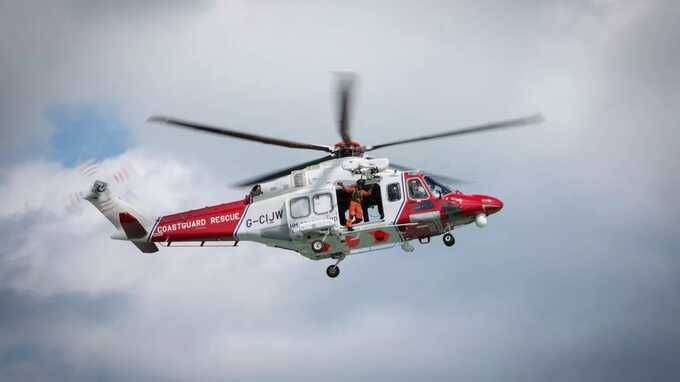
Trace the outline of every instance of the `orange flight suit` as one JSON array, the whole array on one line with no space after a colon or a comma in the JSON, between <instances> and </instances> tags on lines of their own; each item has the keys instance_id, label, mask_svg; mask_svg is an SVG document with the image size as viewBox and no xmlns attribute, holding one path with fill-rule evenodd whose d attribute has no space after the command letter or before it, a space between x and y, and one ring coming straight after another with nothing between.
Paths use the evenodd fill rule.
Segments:
<instances>
[{"instance_id":1,"label":"orange flight suit","mask_svg":"<svg viewBox=\"0 0 680 382\"><path fill-rule=\"evenodd\" d=\"M356 187L343 187L344 191L352 194L352 198L350 202L348 212L349 210L348 217L346 220L346 226L348 229L352 229L353 219L356 218L358 222L364 220L362 204L361 203L364 197L368 197L370 192L363 190Z\"/></svg>"}]
</instances>

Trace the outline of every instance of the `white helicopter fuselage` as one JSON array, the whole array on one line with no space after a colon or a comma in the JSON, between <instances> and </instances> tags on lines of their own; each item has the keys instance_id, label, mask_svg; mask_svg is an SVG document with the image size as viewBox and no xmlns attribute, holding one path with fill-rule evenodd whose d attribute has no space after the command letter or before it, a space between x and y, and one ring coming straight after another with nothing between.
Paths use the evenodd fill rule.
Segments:
<instances>
[{"instance_id":1,"label":"white helicopter fuselage","mask_svg":"<svg viewBox=\"0 0 680 382\"><path fill-rule=\"evenodd\" d=\"M149 231L147 241L170 246L182 242L194 242L201 246L217 241L250 241L297 252L310 259L336 258L351 254L379 249L416 239L427 241L433 236L447 233L456 226L475 222L481 226L486 225L486 216L499 210L503 206L498 199L482 195L466 195L459 192L437 193L422 172L407 172L391 169L386 159L340 158L331 160L293 172L289 175L256 186L251 194L238 201L160 217ZM364 219L351 230L345 227L350 196L342 186L354 186L362 180L371 194L363 201Z\"/></svg>"},{"instance_id":2,"label":"white helicopter fuselage","mask_svg":"<svg viewBox=\"0 0 680 382\"><path fill-rule=\"evenodd\" d=\"M340 261L348 255L389 248L399 244L408 252L414 250L409 241L417 239L422 243L429 242L431 237L442 234L446 245L451 246L455 241L449 232L457 226L474 222L481 227L486 226L487 216L500 210L503 205L500 200L486 195L467 195L458 191L452 192L419 171L402 171L389 168L388 159L338 158L319 163L266 183L258 184L250 193L240 200L159 217L152 222L139 215L131 206L110 193L105 182L96 181L86 198L108 218L117 229L111 238L132 241L142 252L149 253L158 251L157 244L165 247L180 246L208 247L231 242L234 247L240 242L257 242L268 246L294 251L310 259L316 260L332 258ZM362 204L363 220L354 222L351 230L346 225L351 194L348 190L360 183L366 192ZM328 276L335 277L339 271L336 264L327 270Z\"/></svg>"}]
</instances>

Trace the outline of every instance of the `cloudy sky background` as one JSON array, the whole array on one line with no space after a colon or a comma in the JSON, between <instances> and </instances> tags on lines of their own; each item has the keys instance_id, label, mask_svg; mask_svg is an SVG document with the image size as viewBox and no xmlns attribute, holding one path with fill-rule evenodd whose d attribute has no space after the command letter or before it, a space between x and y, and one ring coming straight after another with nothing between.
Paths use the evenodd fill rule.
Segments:
<instances>
[{"instance_id":1,"label":"cloudy sky background","mask_svg":"<svg viewBox=\"0 0 680 382\"><path fill-rule=\"evenodd\" d=\"M680 264L679 207L680 140L678 134L680 7L675 1L463 2L187 2L75 1L62 2L0 1L0 236L6 239L0 250L0 380L193 380L298 380L302 379L441 380L678 380L680 376ZM342 276L332 281L325 276L326 263L251 244L235 249L166 249L157 256L142 256L131 244L109 240L111 225L91 207L68 212L63 208L70 193L88 186L73 166L88 157L102 160L101 175L132 164L138 175L118 191L152 216L238 198L244 193L228 184L256 173L314 158L316 154L216 138L143 123L150 114L162 113L270 135L326 144L336 142L331 71L354 71L361 75L353 118L354 136L367 144L541 111L548 120L541 126L386 149L380 153L394 160L472 181L462 191L499 196L507 205L483 231L469 226L456 231L457 245L449 250L437 240L408 256L398 249L350 258L342 264Z\"/></svg>"}]
</instances>

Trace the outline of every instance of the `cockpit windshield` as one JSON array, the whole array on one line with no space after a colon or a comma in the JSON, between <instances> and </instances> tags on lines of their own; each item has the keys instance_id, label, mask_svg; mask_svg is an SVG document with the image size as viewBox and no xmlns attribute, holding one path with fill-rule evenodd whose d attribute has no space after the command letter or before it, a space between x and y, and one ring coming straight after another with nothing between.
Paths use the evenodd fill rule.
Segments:
<instances>
[{"instance_id":1,"label":"cockpit windshield","mask_svg":"<svg viewBox=\"0 0 680 382\"><path fill-rule=\"evenodd\" d=\"M447 194L452 192L450 188L442 183L438 182L431 177L429 176L424 176L425 180L431 191L432 191L436 194Z\"/></svg>"}]
</instances>

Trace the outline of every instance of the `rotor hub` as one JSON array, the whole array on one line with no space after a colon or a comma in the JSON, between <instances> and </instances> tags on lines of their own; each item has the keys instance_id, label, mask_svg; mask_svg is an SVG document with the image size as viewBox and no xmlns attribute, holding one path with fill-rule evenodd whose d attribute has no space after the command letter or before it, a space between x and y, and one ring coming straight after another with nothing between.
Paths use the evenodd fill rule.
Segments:
<instances>
[{"instance_id":1,"label":"rotor hub","mask_svg":"<svg viewBox=\"0 0 680 382\"><path fill-rule=\"evenodd\" d=\"M337 142L334 146L334 155L337 157L362 157L365 151L364 146L359 143L359 142L355 140L351 140L350 145L342 141Z\"/></svg>"}]
</instances>

